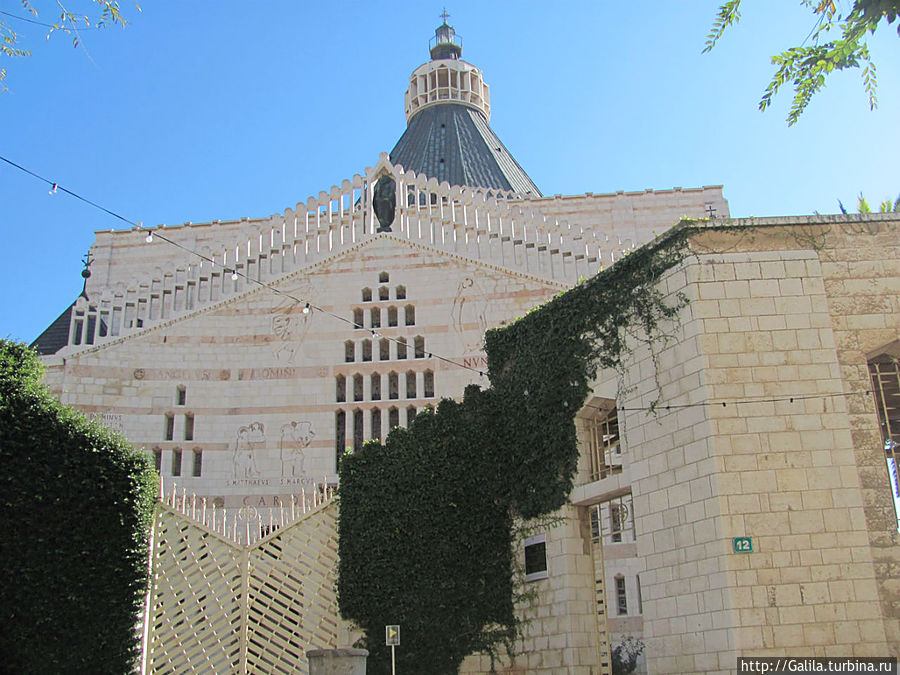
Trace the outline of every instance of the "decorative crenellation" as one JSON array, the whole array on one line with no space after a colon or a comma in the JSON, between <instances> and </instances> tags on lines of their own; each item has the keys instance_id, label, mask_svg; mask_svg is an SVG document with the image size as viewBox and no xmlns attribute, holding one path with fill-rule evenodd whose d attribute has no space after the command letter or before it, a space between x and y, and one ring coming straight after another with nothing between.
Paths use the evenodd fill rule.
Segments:
<instances>
[{"instance_id":1,"label":"decorative crenellation","mask_svg":"<svg viewBox=\"0 0 900 675\"><path fill-rule=\"evenodd\" d=\"M545 279L574 283L581 277L593 276L601 265L611 263L624 252L608 245L606 235L578 226L570 226L533 208L530 199L517 193L449 185L391 164L384 153L375 167L296 206L270 218L262 233L224 248L209 256L216 264L189 255L170 270L160 270L128 286L93 290L90 300L81 295L73 308L69 333L69 346L96 345L184 315L277 280L297 270L348 249L376 235L379 225L372 206L374 184L381 175L390 174L396 183L396 210L391 232L382 234Z\"/></svg>"},{"instance_id":2,"label":"decorative crenellation","mask_svg":"<svg viewBox=\"0 0 900 675\"><path fill-rule=\"evenodd\" d=\"M266 514L252 507L228 508L221 506L215 498L188 493L182 486L180 494L175 483L168 489L160 478L159 501L174 510L189 518L205 528L239 545L251 546L280 528L288 526L306 514L332 501L336 493L334 485L329 483L323 478L321 483L313 486L309 493L304 487L298 495L291 495L289 503L285 499L278 506L266 507Z\"/></svg>"}]
</instances>

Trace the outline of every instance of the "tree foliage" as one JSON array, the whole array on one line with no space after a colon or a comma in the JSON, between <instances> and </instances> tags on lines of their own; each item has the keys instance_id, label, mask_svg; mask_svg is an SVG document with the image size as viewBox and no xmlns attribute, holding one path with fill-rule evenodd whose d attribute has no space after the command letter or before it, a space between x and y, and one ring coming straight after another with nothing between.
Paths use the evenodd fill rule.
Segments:
<instances>
[{"instance_id":1,"label":"tree foliage","mask_svg":"<svg viewBox=\"0 0 900 675\"><path fill-rule=\"evenodd\" d=\"M485 339L491 388L467 387L462 402L443 400L435 411L418 415L408 430L394 428L384 443L368 441L358 453L345 456L340 465L340 496L338 593L341 613L365 630L364 646L370 650L368 671L377 674L390 672L390 656L384 644L384 626L400 623L403 642L397 653L400 671L436 675L455 673L466 654L485 651L494 656L501 646L510 646L521 630L513 610L522 590L515 581L514 522L544 517L563 506L572 487L578 456L574 417L588 396L590 382L599 367L621 368L629 351L629 335L658 336L661 322L673 318L686 301L680 296L673 305L656 286L664 273L683 259L685 228L662 241L634 252L597 276L560 295L505 328L488 331Z\"/></svg>"},{"instance_id":2,"label":"tree foliage","mask_svg":"<svg viewBox=\"0 0 900 675\"><path fill-rule=\"evenodd\" d=\"M110 24L118 24L124 26L127 22L120 13L118 2L114 0L90 0L92 4L96 4L100 11L99 16L93 17L83 13L71 11L58 1L54 11L52 23L38 21L39 13L31 0L22 0L22 9L26 16L19 16L6 12L0 13L0 56L13 57L25 57L31 54L30 50L22 48L19 44L19 37L11 23L16 21L39 25L47 29L47 40L55 32L61 32L71 36L75 47L81 45L81 31L102 28ZM6 88L2 84L7 74L6 68L0 68L0 87Z\"/></svg>"},{"instance_id":3,"label":"tree foliage","mask_svg":"<svg viewBox=\"0 0 900 675\"><path fill-rule=\"evenodd\" d=\"M882 200L879 205L878 212L883 213L888 213L895 212L900 213L900 195L893 202L889 199ZM866 198L860 193L858 197L857 208L858 213L865 214L873 212ZM838 202L842 214L847 214L848 212L840 200Z\"/></svg>"},{"instance_id":4,"label":"tree foliage","mask_svg":"<svg viewBox=\"0 0 900 675\"><path fill-rule=\"evenodd\" d=\"M871 110L877 107L877 92L876 67L870 56L867 40L868 35L873 34L882 20L892 24L900 13L900 0L854 0L846 11L839 0L801 0L802 4L810 8L815 15L815 23L805 43L771 57L776 69L759 102L760 111L768 108L773 98L785 83L790 83L794 90L794 97L787 118L788 126L795 124L814 95L824 86L827 76L834 71L862 67L863 84L868 96ZM704 53L712 49L729 26L739 21L741 0L730 0L720 7L704 48ZM839 32L839 37L825 41L834 29Z\"/></svg>"},{"instance_id":5,"label":"tree foliage","mask_svg":"<svg viewBox=\"0 0 900 675\"><path fill-rule=\"evenodd\" d=\"M4 577L0 581L0 651L3 655L2 671L26 675L52 673L132 673L140 646L136 628L147 584L149 531L157 479L147 457L132 450L125 440L56 401L40 383L42 368L35 354L23 344L0 340L0 489L0 557Z\"/></svg>"}]
</instances>

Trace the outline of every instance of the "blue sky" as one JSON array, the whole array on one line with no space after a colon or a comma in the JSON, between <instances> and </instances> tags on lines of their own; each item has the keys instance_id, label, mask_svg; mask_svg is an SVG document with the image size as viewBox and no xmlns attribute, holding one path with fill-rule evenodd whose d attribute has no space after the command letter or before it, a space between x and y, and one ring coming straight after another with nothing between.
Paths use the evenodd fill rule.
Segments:
<instances>
[{"instance_id":1,"label":"blue sky","mask_svg":"<svg viewBox=\"0 0 900 675\"><path fill-rule=\"evenodd\" d=\"M269 216L375 164L379 153L389 151L404 130L403 96L411 71L428 58L428 41L440 21L441 3L393 2L145 2L141 13L127 0L119 0L131 25L83 32L83 48L73 48L70 37L5 17L33 55L0 63L8 69L7 92L0 95L0 155L134 221L150 226ZM852 208L861 190L872 202L900 195L900 40L895 26L883 26L871 43L879 78L879 110L870 113L858 70L836 74L794 127L786 127L789 91L766 113L757 112L757 102L772 72L769 56L803 41L812 27L811 13L796 0L746 0L742 19L710 54L700 54L720 0L617 2L487 2L483 0L449 3L450 21L464 42L463 58L481 68L492 91L492 127L546 195L722 184L734 217L836 213L838 198ZM0 232L6 253L0 284L0 336L31 341L81 292L80 259L93 241L93 231L127 225L32 178L0 162ZM42 20L52 21L54 2L34 0ZM23 16L20 1L0 0L0 10ZM94 13L88 2L78 0L81 10Z\"/></svg>"}]
</instances>

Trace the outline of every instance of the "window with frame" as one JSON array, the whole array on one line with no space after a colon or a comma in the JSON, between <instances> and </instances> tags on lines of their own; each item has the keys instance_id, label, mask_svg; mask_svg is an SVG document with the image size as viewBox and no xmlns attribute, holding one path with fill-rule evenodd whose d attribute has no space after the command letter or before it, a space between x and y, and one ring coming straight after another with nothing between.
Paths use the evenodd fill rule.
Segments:
<instances>
[{"instance_id":1,"label":"window with frame","mask_svg":"<svg viewBox=\"0 0 900 675\"><path fill-rule=\"evenodd\" d=\"M594 543L598 543L602 535L604 543L634 542L636 538L634 524L632 495L627 493L608 500L589 506L592 536Z\"/></svg>"},{"instance_id":2,"label":"window with frame","mask_svg":"<svg viewBox=\"0 0 900 675\"><path fill-rule=\"evenodd\" d=\"M589 460L591 481L599 480L622 471L622 453L617 412L614 401L607 401L585 425L585 447Z\"/></svg>"},{"instance_id":3,"label":"window with frame","mask_svg":"<svg viewBox=\"0 0 900 675\"><path fill-rule=\"evenodd\" d=\"M546 534L542 533L526 538L524 543L525 565L525 581L528 582L549 578L546 550Z\"/></svg>"},{"instance_id":4,"label":"window with frame","mask_svg":"<svg viewBox=\"0 0 900 675\"><path fill-rule=\"evenodd\" d=\"M620 615L627 615L628 613L626 584L624 576L620 575L616 575L614 578L615 582L617 614Z\"/></svg>"},{"instance_id":5,"label":"window with frame","mask_svg":"<svg viewBox=\"0 0 900 675\"><path fill-rule=\"evenodd\" d=\"M874 400L880 429L887 468L897 520L898 530L900 532L900 465L900 403L900 363L897 358L888 353L884 353L870 360L868 364L872 382ZM890 346L900 345L900 341Z\"/></svg>"}]
</instances>

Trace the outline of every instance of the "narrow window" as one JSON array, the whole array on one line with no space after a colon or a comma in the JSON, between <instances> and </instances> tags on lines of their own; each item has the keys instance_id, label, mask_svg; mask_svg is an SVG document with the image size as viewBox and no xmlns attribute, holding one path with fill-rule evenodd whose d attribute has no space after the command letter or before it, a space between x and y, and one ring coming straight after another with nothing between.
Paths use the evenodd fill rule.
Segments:
<instances>
[{"instance_id":1,"label":"narrow window","mask_svg":"<svg viewBox=\"0 0 900 675\"><path fill-rule=\"evenodd\" d=\"M379 359L384 361L386 360L390 360L390 341L386 338L382 338L379 343Z\"/></svg>"},{"instance_id":2,"label":"narrow window","mask_svg":"<svg viewBox=\"0 0 900 675\"><path fill-rule=\"evenodd\" d=\"M336 467L339 468L341 459L346 449L346 413L342 410L338 410L335 415L335 449Z\"/></svg>"},{"instance_id":3,"label":"narrow window","mask_svg":"<svg viewBox=\"0 0 900 675\"><path fill-rule=\"evenodd\" d=\"M193 458L192 477L200 477L202 473L202 449L194 449L193 454Z\"/></svg>"},{"instance_id":4,"label":"narrow window","mask_svg":"<svg viewBox=\"0 0 900 675\"><path fill-rule=\"evenodd\" d=\"M353 316L354 328L359 329L364 328L364 314L362 309L357 308L353 310Z\"/></svg>"},{"instance_id":5,"label":"narrow window","mask_svg":"<svg viewBox=\"0 0 900 675\"><path fill-rule=\"evenodd\" d=\"M404 308L405 318L405 325L410 326L415 325L415 309L413 305L408 305Z\"/></svg>"},{"instance_id":6,"label":"narrow window","mask_svg":"<svg viewBox=\"0 0 900 675\"><path fill-rule=\"evenodd\" d=\"M338 375L336 378L336 401L342 403L346 401L346 378L342 375Z\"/></svg>"},{"instance_id":7,"label":"narrow window","mask_svg":"<svg viewBox=\"0 0 900 675\"><path fill-rule=\"evenodd\" d=\"M389 399L395 400L399 398L399 393L398 374L395 372L390 372L388 378L389 392Z\"/></svg>"},{"instance_id":8,"label":"narrow window","mask_svg":"<svg viewBox=\"0 0 900 675\"><path fill-rule=\"evenodd\" d=\"M404 285L400 285L396 287L395 294L396 299L401 300L406 298L406 289Z\"/></svg>"},{"instance_id":9,"label":"narrow window","mask_svg":"<svg viewBox=\"0 0 900 675\"><path fill-rule=\"evenodd\" d=\"M176 405L183 406L186 404L186 389L184 385L179 385L176 390Z\"/></svg>"},{"instance_id":10,"label":"narrow window","mask_svg":"<svg viewBox=\"0 0 900 675\"><path fill-rule=\"evenodd\" d=\"M424 372L424 381L423 385L424 391L424 397L434 397L434 373L430 370Z\"/></svg>"},{"instance_id":11,"label":"narrow window","mask_svg":"<svg viewBox=\"0 0 900 675\"><path fill-rule=\"evenodd\" d=\"M389 289L386 285L379 288L379 300L384 301L389 300Z\"/></svg>"},{"instance_id":12,"label":"narrow window","mask_svg":"<svg viewBox=\"0 0 900 675\"><path fill-rule=\"evenodd\" d=\"M388 327L396 327L398 324L398 309L394 306L390 306L388 309Z\"/></svg>"},{"instance_id":13,"label":"narrow window","mask_svg":"<svg viewBox=\"0 0 900 675\"><path fill-rule=\"evenodd\" d=\"M402 337L397 339L397 358L398 360L407 358L407 339Z\"/></svg>"},{"instance_id":14,"label":"narrow window","mask_svg":"<svg viewBox=\"0 0 900 675\"><path fill-rule=\"evenodd\" d=\"M640 575L636 575L636 585L638 608L638 613L641 614L643 613L642 604L642 596L640 580Z\"/></svg>"},{"instance_id":15,"label":"narrow window","mask_svg":"<svg viewBox=\"0 0 900 675\"><path fill-rule=\"evenodd\" d=\"M362 289L361 293L362 301L365 302L372 302L372 290L367 287Z\"/></svg>"},{"instance_id":16,"label":"narrow window","mask_svg":"<svg viewBox=\"0 0 900 675\"><path fill-rule=\"evenodd\" d=\"M190 414L186 414L184 421L184 440L189 441L194 441L194 416Z\"/></svg>"},{"instance_id":17,"label":"narrow window","mask_svg":"<svg viewBox=\"0 0 900 675\"><path fill-rule=\"evenodd\" d=\"M353 341L349 340L344 343L345 349L345 362L353 362L355 358L355 347Z\"/></svg>"},{"instance_id":18,"label":"narrow window","mask_svg":"<svg viewBox=\"0 0 900 675\"><path fill-rule=\"evenodd\" d=\"M389 281L389 273L384 271L382 271L379 275L379 283L388 283Z\"/></svg>"},{"instance_id":19,"label":"narrow window","mask_svg":"<svg viewBox=\"0 0 900 675\"><path fill-rule=\"evenodd\" d=\"M627 602L627 595L625 581L624 577L618 574L615 578L617 614L621 615L625 615L628 613Z\"/></svg>"},{"instance_id":20,"label":"narrow window","mask_svg":"<svg viewBox=\"0 0 900 675\"><path fill-rule=\"evenodd\" d=\"M622 542L622 505L617 501L612 501L609 505L611 536L613 542Z\"/></svg>"},{"instance_id":21,"label":"narrow window","mask_svg":"<svg viewBox=\"0 0 900 675\"><path fill-rule=\"evenodd\" d=\"M416 336L414 342L415 358L425 358L425 342L424 337L420 336Z\"/></svg>"},{"instance_id":22,"label":"narrow window","mask_svg":"<svg viewBox=\"0 0 900 675\"><path fill-rule=\"evenodd\" d=\"M372 361L372 341L369 339L364 339L362 343L362 362Z\"/></svg>"},{"instance_id":23,"label":"narrow window","mask_svg":"<svg viewBox=\"0 0 900 675\"><path fill-rule=\"evenodd\" d=\"M165 421L164 440L170 441L174 439L174 416L167 414L165 417Z\"/></svg>"},{"instance_id":24,"label":"narrow window","mask_svg":"<svg viewBox=\"0 0 900 675\"><path fill-rule=\"evenodd\" d=\"M541 579L546 579L548 576L548 568L546 554L546 534L539 534L525 539L525 581L533 581Z\"/></svg>"},{"instance_id":25,"label":"narrow window","mask_svg":"<svg viewBox=\"0 0 900 675\"><path fill-rule=\"evenodd\" d=\"M408 371L406 374L406 398L416 398L416 373L412 371Z\"/></svg>"},{"instance_id":26,"label":"narrow window","mask_svg":"<svg viewBox=\"0 0 900 675\"><path fill-rule=\"evenodd\" d=\"M353 412L353 421L354 425L353 434L353 444L354 452L359 452L362 448L364 439L363 416L363 411L358 409Z\"/></svg>"},{"instance_id":27,"label":"narrow window","mask_svg":"<svg viewBox=\"0 0 900 675\"><path fill-rule=\"evenodd\" d=\"M358 402L363 400L363 376L360 374L355 374L353 377L354 401Z\"/></svg>"},{"instance_id":28,"label":"narrow window","mask_svg":"<svg viewBox=\"0 0 900 675\"><path fill-rule=\"evenodd\" d=\"M381 441L381 410L377 408L371 410L371 415L372 439Z\"/></svg>"},{"instance_id":29,"label":"narrow window","mask_svg":"<svg viewBox=\"0 0 900 675\"><path fill-rule=\"evenodd\" d=\"M381 400L381 375L378 373L373 373L370 378L371 400Z\"/></svg>"},{"instance_id":30,"label":"narrow window","mask_svg":"<svg viewBox=\"0 0 900 675\"><path fill-rule=\"evenodd\" d=\"M370 311L370 326L373 328L377 328L381 327L381 309L377 307L373 307Z\"/></svg>"},{"instance_id":31,"label":"narrow window","mask_svg":"<svg viewBox=\"0 0 900 675\"><path fill-rule=\"evenodd\" d=\"M407 409L407 428L411 425L417 414L417 410L415 406L409 406Z\"/></svg>"},{"instance_id":32,"label":"narrow window","mask_svg":"<svg viewBox=\"0 0 900 675\"><path fill-rule=\"evenodd\" d=\"M389 410L389 429L392 429L400 425L399 416L399 410L395 407L391 407Z\"/></svg>"},{"instance_id":33,"label":"narrow window","mask_svg":"<svg viewBox=\"0 0 900 675\"><path fill-rule=\"evenodd\" d=\"M158 447L154 447L152 451L153 455L154 462L154 466L158 474L161 471L162 455L162 450Z\"/></svg>"},{"instance_id":34,"label":"narrow window","mask_svg":"<svg viewBox=\"0 0 900 675\"><path fill-rule=\"evenodd\" d=\"M182 450L179 448L175 448L172 452L171 469L172 476L177 477L181 476L182 454Z\"/></svg>"}]
</instances>

